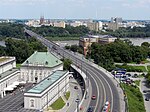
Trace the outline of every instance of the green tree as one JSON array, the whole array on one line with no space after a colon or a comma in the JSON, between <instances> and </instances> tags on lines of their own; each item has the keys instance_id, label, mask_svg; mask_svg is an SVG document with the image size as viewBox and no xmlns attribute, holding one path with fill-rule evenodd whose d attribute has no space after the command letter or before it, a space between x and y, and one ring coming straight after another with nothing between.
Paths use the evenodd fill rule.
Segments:
<instances>
[{"instance_id":1,"label":"green tree","mask_svg":"<svg viewBox=\"0 0 150 112\"><path fill-rule=\"evenodd\" d=\"M63 61L63 69L65 70L69 70L70 67L72 63L73 62L69 59L65 58Z\"/></svg>"},{"instance_id":2,"label":"green tree","mask_svg":"<svg viewBox=\"0 0 150 112\"><path fill-rule=\"evenodd\" d=\"M150 47L150 44L147 42L143 42L141 45L141 46Z\"/></svg>"},{"instance_id":3,"label":"green tree","mask_svg":"<svg viewBox=\"0 0 150 112\"><path fill-rule=\"evenodd\" d=\"M71 45L70 50L74 52L77 52L78 48L78 46L76 45Z\"/></svg>"},{"instance_id":4,"label":"green tree","mask_svg":"<svg viewBox=\"0 0 150 112\"><path fill-rule=\"evenodd\" d=\"M145 76L148 82L149 85L150 83L150 71L149 71L146 76Z\"/></svg>"},{"instance_id":5,"label":"green tree","mask_svg":"<svg viewBox=\"0 0 150 112\"><path fill-rule=\"evenodd\" d=\"M65 46L65 49L70 49L70 46Z\"/></svg>"}]
</instances>

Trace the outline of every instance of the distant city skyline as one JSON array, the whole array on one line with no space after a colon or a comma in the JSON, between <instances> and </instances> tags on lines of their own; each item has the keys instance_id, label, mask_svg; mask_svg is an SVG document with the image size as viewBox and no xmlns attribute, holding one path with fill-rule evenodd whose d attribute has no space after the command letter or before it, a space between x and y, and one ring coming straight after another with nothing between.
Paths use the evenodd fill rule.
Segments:
<instances>
[{"instance_id":1,"label":"distant city skyline","mask_svg":"<svg viewBox=\"0 0 150 112\"><path fill-rule=\"evenodd\" d=\"M150 0L100 0L0 0L0 18L3 19L39 19L41 15L42 16L47 19L105 19L110 20L111 17L122 17L123 19L134 20L150 20L150 16L149 12L150 8Z\"/></svg>"}]
</instances>

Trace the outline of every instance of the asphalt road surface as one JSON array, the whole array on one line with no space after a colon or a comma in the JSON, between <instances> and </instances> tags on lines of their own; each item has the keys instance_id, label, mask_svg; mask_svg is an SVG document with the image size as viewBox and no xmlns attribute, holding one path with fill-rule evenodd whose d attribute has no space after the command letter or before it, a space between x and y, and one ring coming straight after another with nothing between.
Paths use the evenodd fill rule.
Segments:
<instances>
[{"instance_id":1,"label":"asphalt road surface","mask_svg":"<svg viewBox=\"0 0 150 112\"><path fill-rule=\"evenodd\" d=\"M24 92L21 90L18 89L16 90L12 93L8 94L8 95L1 99L0 100L0 112L38 112L36 110L32 110L24 109L23 105L24 103L24 95L23 97ZM29 90L27 89L31 88L31 84L27 84L25 87L25 90Z\"/></svg>"}]
</instances>

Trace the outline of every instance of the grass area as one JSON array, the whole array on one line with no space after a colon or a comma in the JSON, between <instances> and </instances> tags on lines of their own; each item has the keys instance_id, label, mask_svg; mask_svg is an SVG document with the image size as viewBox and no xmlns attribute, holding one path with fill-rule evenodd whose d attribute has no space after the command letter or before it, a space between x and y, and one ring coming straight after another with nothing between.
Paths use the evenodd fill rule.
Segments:
<instances>
[{"instance_id":1,"label":"grass area","mask_svg":"<svg viewBox=\"0 0 150 112\"><path fill-rule=\"evenodd\" d=\"M70 91L66 92L65 98L68 100L70 96Z\"/></svg>"},{"instance_id":2,"label":"grass area","mask_svg":"<svg viewBox=\"0 0 150 112\"><path fill-rule=\"evenodd\" d=\"M137 86L141 85L140 84L140 80L135 80L137 81L134 81Z\"/></svg>"},{"instance_id":3,"label":"grass area","mask_svg":"<svg viewBox=\"0 0 150 112\"><path fill-rule=\"evenodd\" d=\"M148 66L147 67L148 71L150 71L150 65Z\"/></svg>"},{"instance_id":4,"label":"grass area","mask_svg":"<svg viewBox=\"0 0 150 112\"><path fill-rule=\"evenodd\" d=\"M129 72L147 72L145 66L137 66L123 65L116 65L116 67L120 68L124 68L125 69Z\"/></svg>"},{"instance_id":5,"label":"grass area","mask_svg":"<svg viewBox=\"0 0 150 112\"><path fill-rule=\"evenodd\" d=\"M146 66L134 66L135 69L138 69L144 72L146 72L147 71L145 67Z\"/></svg>"},{"instance_id":6,"label":"grass area","mask_svg":"<svg viewBox=\"0 0 150 112\"><path fill-rule=\"evenodd\" d=\"M140 63L149 63L149 61L147 60L145 60Z\"/></svg>"},{"instance_id":7,"label":"grass area","mask_svg":"<svg viewBox=\"0 0 150 112\"><path fill-rule=\"evenodd\" d=\"M138 87L124 84L123 87L125 87L125 91L127 96L128 102L128 106L129 112L146 112L144 105L144 103L143 99L142 94L139 89Z\"/></svg>"},{"instance_id":8,"label":"grass area","mask_svg":"<svg viewBox=\"0 0 150 112\"><path fill-rule=\"evenodd\" d=\"M16 64L16 68L20 68L21 66L21 64Z\"/></svg>"},{"instance_id":9,"label":"grass area","mask_svg":"<svg viewBox=\"0 0 150 112\"><path fill-rule=\"evenodd\" d=\"M144 73L140 75L138 75L138 78L142 78L146 75Z\"/></svg>"},{"instance_id":10,"label":"grass area","mask_svg":"<svg viewBox=\"0 0 150 112\"><path fill-rule=\"evenodd\" d=\"M146 60L142 61L141 60L141 64L149 63L150 61ZM129 62L131 63L126 63L129 64L138 64L135 62Z\"/></svg>"},{"instance_id":11,"label":"grass area","mask_svg":"<svg viewBox=\"0 0 150 112\"><path fill-rule=\"evenodd\" d=\"M60 97L49 107L52 107L52 109L57 110L58 110L64 107L65 103L61 97Z\"/></svg>"},{"instance_id":12,"label":"grass area","mask_svg":"<svg viewBox=\"0 0 150 112\"><path fill-rule=\"evenodd\" d=\"M79 40L79 37L45 37L49 40L54 41L64 41L75 40Z\"/></svg>"}]
</instances>

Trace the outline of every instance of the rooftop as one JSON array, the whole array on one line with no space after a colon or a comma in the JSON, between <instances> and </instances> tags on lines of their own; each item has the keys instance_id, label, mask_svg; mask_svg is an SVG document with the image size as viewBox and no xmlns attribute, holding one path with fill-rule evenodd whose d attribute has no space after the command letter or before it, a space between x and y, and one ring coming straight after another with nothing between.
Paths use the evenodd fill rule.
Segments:
<instances>
[{"instance_id":1,"label":"rooftop","mask_svg":"<svg viewBox=\"0 0 150 112\"><path fill-rule=\"evenodd\" d=\"M1 74L0 75L0 80L6 77L7 76L8 76L17 71L19 70L17 69L11 69Z\"/></svg>"},{"instance_id":2,"label":"rooftop","mask_svg":"<svg viewBox=\"0 0 150 112\"><path fill-rule=\"evenodd\" d=\"M80 38L117 38L110 35L86 35Z\"/></svg>"},{"instance_id":3,"label":"rooftop","mask_svg":"<svg viewBox=\"0 0 150 112\"><path fill-rule=\"evenodd\" d=\"M68 72L66 71L62 71L58 70L60 71L56 71L46 78L39 83L31 89L28 91L27 92L27 93L31 93L40 94L42 92L54 83L58 80L64 75Z\"/></svg>"},{"instance_id":4,"label":"rooftop","mask_svg":"<svg viewBox=\"0 0 150 112\"><path fill-rule=\"evenodd\" d=\"M52 67L62 64L62 61L61 61L56 57L49 52L37 52L37 51L33 53L22 65L35 66L39 66Z\"/></svg>"},{"instance_id":5,"label":"rooftop","mask_svg":"<svg viewBox=\"0 0 150 112\"><path fill-rule=\"evenodd\" d=\"M0 63L10 59L11 58L0 57Z\"/></svg>"}]
</instances>

